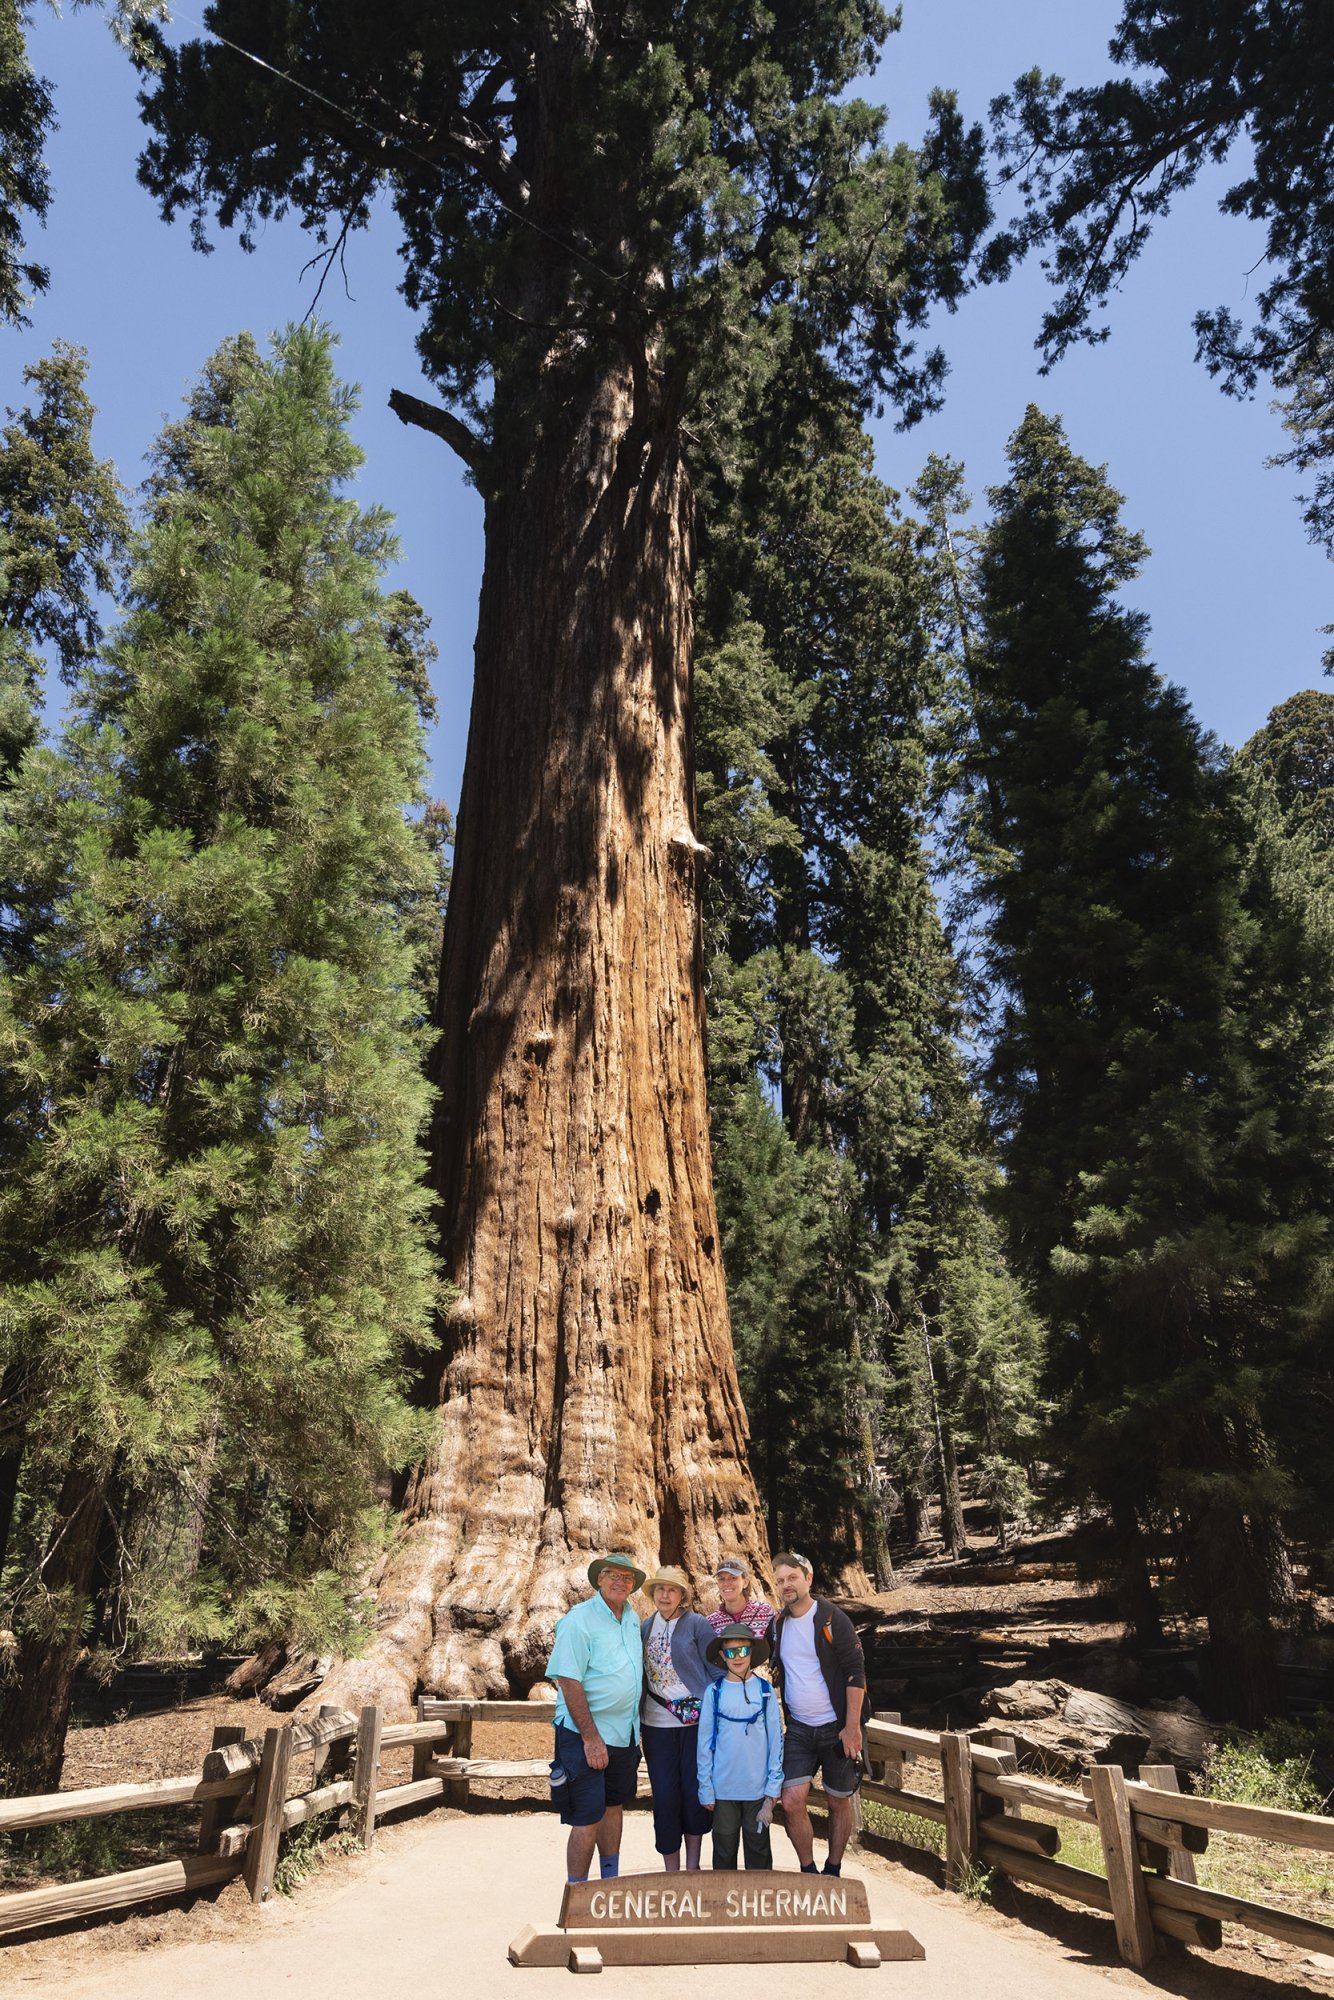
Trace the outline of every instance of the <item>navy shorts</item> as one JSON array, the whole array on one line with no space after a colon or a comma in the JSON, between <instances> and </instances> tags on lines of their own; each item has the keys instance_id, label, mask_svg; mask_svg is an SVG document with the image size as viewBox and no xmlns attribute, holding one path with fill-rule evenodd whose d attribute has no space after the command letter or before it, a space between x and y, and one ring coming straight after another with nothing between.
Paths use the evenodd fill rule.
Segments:
<instances>
[{"instance_id":1,"label":"navy shorts","mask_svg":"<svg viewBox=\"0 0 1334 2000\"><path fill-rule=\"evenodd\" d=\"M579 1732L559 1723L555 1725L555 1754L550 1767L552 1802L558 1807L563 1825L586 1827L598 1824L609 1807L631 1805L636 1795L640 1748L636 1742L626 1746L608 1746L608 1764L602 1771L589 1768Z\"/></svg>"},{"instance_id":2,"label":"navy shorts","mask_svg":"<svg viewBox=\"0 0 1334 2000\"><path fill-rule=\"evenodd\" d=\"M820 1771L824 1792L831 1798L853 1796L861 1786L862 1772L859 1760L849 1757L841 1745L839 1725L835 1722L811 1726L789 1716L784 1742L784 1784L808 1783Z\"/></svg>"}]
</instances>

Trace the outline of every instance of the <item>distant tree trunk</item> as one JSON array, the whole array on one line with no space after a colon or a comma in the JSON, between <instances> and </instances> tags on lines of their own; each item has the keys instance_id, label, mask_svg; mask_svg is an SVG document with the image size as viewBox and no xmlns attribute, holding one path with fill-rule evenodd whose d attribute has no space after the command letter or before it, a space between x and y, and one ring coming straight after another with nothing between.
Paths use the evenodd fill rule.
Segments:
<instances>
[{"instance_id":1,"label":"distant tree trunk","mask_svg":"<svg viewBox=\"0 0 1334 2000\"><path fill-rule=\"evenodd\" d=\"M951 1431L947 1423L942 1423L941 1448L941 1531L946 1553L953 1557L965 1551L967 1544L956 1453Z\"/></svg>"},{"instance_id":2,"label":"distant tree trunk","mask_svg":"<svg viewBox=\"0 0 1334 2000\"><path fill-rule=\"evenodd\" d=\"M0 1571L8 1558L10 1537L13 1526L23 1461L24 1449L21 1442L0 1454Z\"/></svg>"},{"instance_id":3,"label":"distant tree trunk","mask_svg":"<svg viewBox=\"0 0 1334 2000\"><path fill-rule=\"evenodd\" d=\"M117 1654L123 1653L127 1640L129 1607L125 1587L127 1567L133 1567L134 1554L141 1554L148 1520L137 1497L128 1493L119 1477L106 1490L90 1582L91 1611L86 1637L89 1646L104 1647ZM122 1529L128 1529L128 1540L140 1544L138 1551L127 1548Z\"/></svg>"},{"instance_id":4,"label":"distant tree trunk","mask_svg":"<svg viewBox=\"0 0 1334 2000\"><path fill-rule=\"evenodd\" d=\"M910 1546L921 1546L929 1531L928 1468L934 1456L934 1441L920 1435L914 1441L916 1453L906 1465L902 1496L904 1534Z\"/></svg>"},{"instance_id":5,"label":"distant tree trunk","mask_svg":"<svg viewBox=\"0 0 1334 2000\"><path fill-rule=\"evenodd\" d=\"M0 1771L8 1795L53 1792L59 1784L74 1675L82 1643L82 1626L87 1609L106 1496L106 1478L78 1464L67 1471L58 1499L41 1574L41 1587L55 1626L35 1620L20 1637L13 1680L5 1686L0 1714Z\"/></svg>"},{"instance_id":6,"label":"distant tree trunk","mask_svg":"<svg viewBox=\"0 0 1334 2000\"><path fill-rule=\"evenodd\" d=\"M443 953L433 1177L454 1300L441 1335L439 1442L407 1491L403 1533L379 1576L379 1633L368 1660L344 1668L337 1685L406 1706L419 1686L475 1696L526 1688L542 1674L556 1618L587 1589L583 1570L599 1548L681 1563L700 1582L731 1549L767 1572L766 1536L745 1455L746 1423L735 1372L713 1194L704 1073L702 966L690 730L692 500L672 430L639 427L630 365L545 411L546 433L491 468L471 725Z\"/></svg>"},{"instance_id":7,"label":"distant tree trunk","mask_svg":"<svg viewBox=\"0 0 1334 2000\"><path fill-rule=\"evenodd\" d=\"M1205 1677L1209 1706L1219 1717L1254 1729L1285 1709L1278 1662L1279 1636L1275 1621L1292 1608L1294 1594L1287 1548L1277 1518L1260 1508L1250 1515L1225 1494L1210 1505L1196 1506L1184 1528L1184 1555L1191 1592L1204 1609L1209 1635ZM1225 1428L1202 1417L1194 1433L1197 1454L1218 1465L1240 1458L1247 1471L1272 1455L1259 1426Z\"/></svg>"},{"instance_id":8,"label":"distant tree trunk","mask_svg":"<svg viewBox=\"0 0 1334 2000\"><path fill-rule=\"evenodd\" d=\"M941 1406L933 1354L928 1314L923 1310L920 1315L926 1378L934 1436L938 1483L941 1537L946 1553L953 1558L966 1546L956 1456L951 1433Z\"/></svg>"},{"instance_id":9,"label":"distant tree trunk","mask_svg":"<svg viewBox=\"0 0 1334 2000\"><path fill-rule=\"evenodd\" d=\"M7 1442L0 1451L0 1571L7 1560L16 1507L26 1442L24 1423L21 1417L7 1421ZM10 1363L0 1380L0 1408L8 1419L11 1408L20 1409L24 1386L25 1370L17 1363Z\"/></svg>"},{"instance_id":10,"label":"distant tree trunk","mask_svg":"<svg viewBox=\"0 0 1334 2000\"><path fill-rule=\"evenodd\" d=\"M1255 1729L1285 1709L1279 1673L1276 1632L1268 1614L1272 1603L1272 1578L1265 1557L1240 1514L1230 1511L1228 1520L1208 1523L1209 1551L1200 1563L1207 1592L1206 1611L1209 1639L1205 1677L1210 1709L1221 1718Z\"/></svg>"},{"instance_id":11,"label":"distant tree trunk","mask_svg":"<svg viewBox=\"0 0 1334 2000\"><path fill-rule=\"evenodd\" d=\"M864 1391L857 1391L855 1415L857 1429L858 1469L860 1481L859 1540L862 1566L872 1587L880 1592L893 1587L894 1575L886 1528L881 1487L868 1399ZM861 1338L854 1325L852 1336L852 1355L855 1365L863 1359Z\"/></svg>"},{"instance_id":12,"label":"distant tree trunk","mask_svg":"<svg viewBox=\"0 0 1334 2000\"><path fill-rule=\"evenodd\" d=\"M1142 1645L1161 1645L1163 1636L1159 1609L1150 1574L1143 1530L1136 1509L1127 1502L1116 1502L1109 1508L1116 1541L1116 1577L1115 1592L1120 1613L1132 1626L1137 1642Z\"/></svg>"}]
</instances>

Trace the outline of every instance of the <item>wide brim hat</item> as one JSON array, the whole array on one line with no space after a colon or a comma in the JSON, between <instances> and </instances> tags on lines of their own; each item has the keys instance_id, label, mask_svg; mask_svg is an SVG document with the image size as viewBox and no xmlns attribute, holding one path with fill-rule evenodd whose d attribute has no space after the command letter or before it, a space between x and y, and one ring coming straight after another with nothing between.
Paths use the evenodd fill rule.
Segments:
<instances>
[{"instance_id":1,"label":"wide brim hat","mask_svg":"<svg viewBox=\"0 0 1334 2000\"><path fill-rule=\"evenodd\" d=\"M722 1665L722 1648L727 1643L743 1640L751 1645L751 1665L756 1666L763 1665L769 1658L771 1649L769 1641L765 1638L757 1637L747 1625L738 1622L725 1625L706 1646L706 1658L711 1665Z\"/></svg>"},{"instance_id":2,"label":"wide brim hat","mask_svg":"<svg viewBox=\"0 0 1334 2000\"><path fill-rule=\"evenodd\" d=\"M676 1565L660 1564L657 1569L647 1580L644 1587L649 1594L660 1584L680 1590L685 1598L690 1595L690 1581L685 1572Z\"/></svg>"},{"instance_id":3,"label":"wide brim hat","mask_svg":"<svg viewBox=\"0 0 1334 2000\"><path fill-rule=\"evenodd\" d=\"M634 1580L633 1588L638 1591L645 1583L646 1573L631 1557L621 1553L613 1552L596 1555L588 1566L587 1573L589 1582L596 1590L602 1571L608 1568L626 1569L632 1573Z\"/></svg>"}]
</instances>

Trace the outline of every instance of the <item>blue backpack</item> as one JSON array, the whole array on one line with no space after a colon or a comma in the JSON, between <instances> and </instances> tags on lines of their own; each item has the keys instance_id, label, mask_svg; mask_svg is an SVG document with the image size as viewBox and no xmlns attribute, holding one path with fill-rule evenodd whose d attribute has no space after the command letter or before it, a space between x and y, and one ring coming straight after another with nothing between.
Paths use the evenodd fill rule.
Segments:
<instances>
[{"instance_id":1,"label":"blue backpack","mask_svg":"<svg viewBox=\"0 0 1334 2000\"><path fill-rule=\"evenodd\" d=\"M712 1696L712 1724L709 1747L711 1758L716 1752L719 1724L722 1719L741 1726L748 1731L756 1721L760 1721L766 1712L766 1704L773 1699L773 1690L767 1681L758 1678L762 1696L753 1713L749 1713L744 1718L722 1712L720 1705L720 1691L723 1684L722 1679L715 1680L711 1685L710 1692Z\"/></svg>"}]
</instances>

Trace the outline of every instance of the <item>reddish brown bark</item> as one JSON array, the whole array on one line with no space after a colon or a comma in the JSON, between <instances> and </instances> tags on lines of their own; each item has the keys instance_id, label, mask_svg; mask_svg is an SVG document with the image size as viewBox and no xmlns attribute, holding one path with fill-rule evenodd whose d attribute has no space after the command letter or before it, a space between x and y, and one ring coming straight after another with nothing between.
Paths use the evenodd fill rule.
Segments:
<instances>
[{"instance_id":1,"label":"reddish brown bark","mask_svg":"<svg viewBox=\"0 0 1334 2000\"><path fill-rule=\"evenodd\" d=\"M469 742L443 960L434 1173L454 1302L444 1328L439 1374L441 1439L407 1493L403 1532L378 1581L378 1633L369 1658L339 1680L398 1703L419 1687L477 1694L527 1687L542 1673L556 1617L586 1588L584 1566L600 1547L681 1563L701 1581L726 1549L767 1571L765 1534L745 1456L746 1426L735 1373L713 1195L705 1092L699 898L690 744L691 495L670 434L653 443L635 431L631 371L607 371L563 430L508 480L492 481Z\"/></svg>"}]
</instances>

